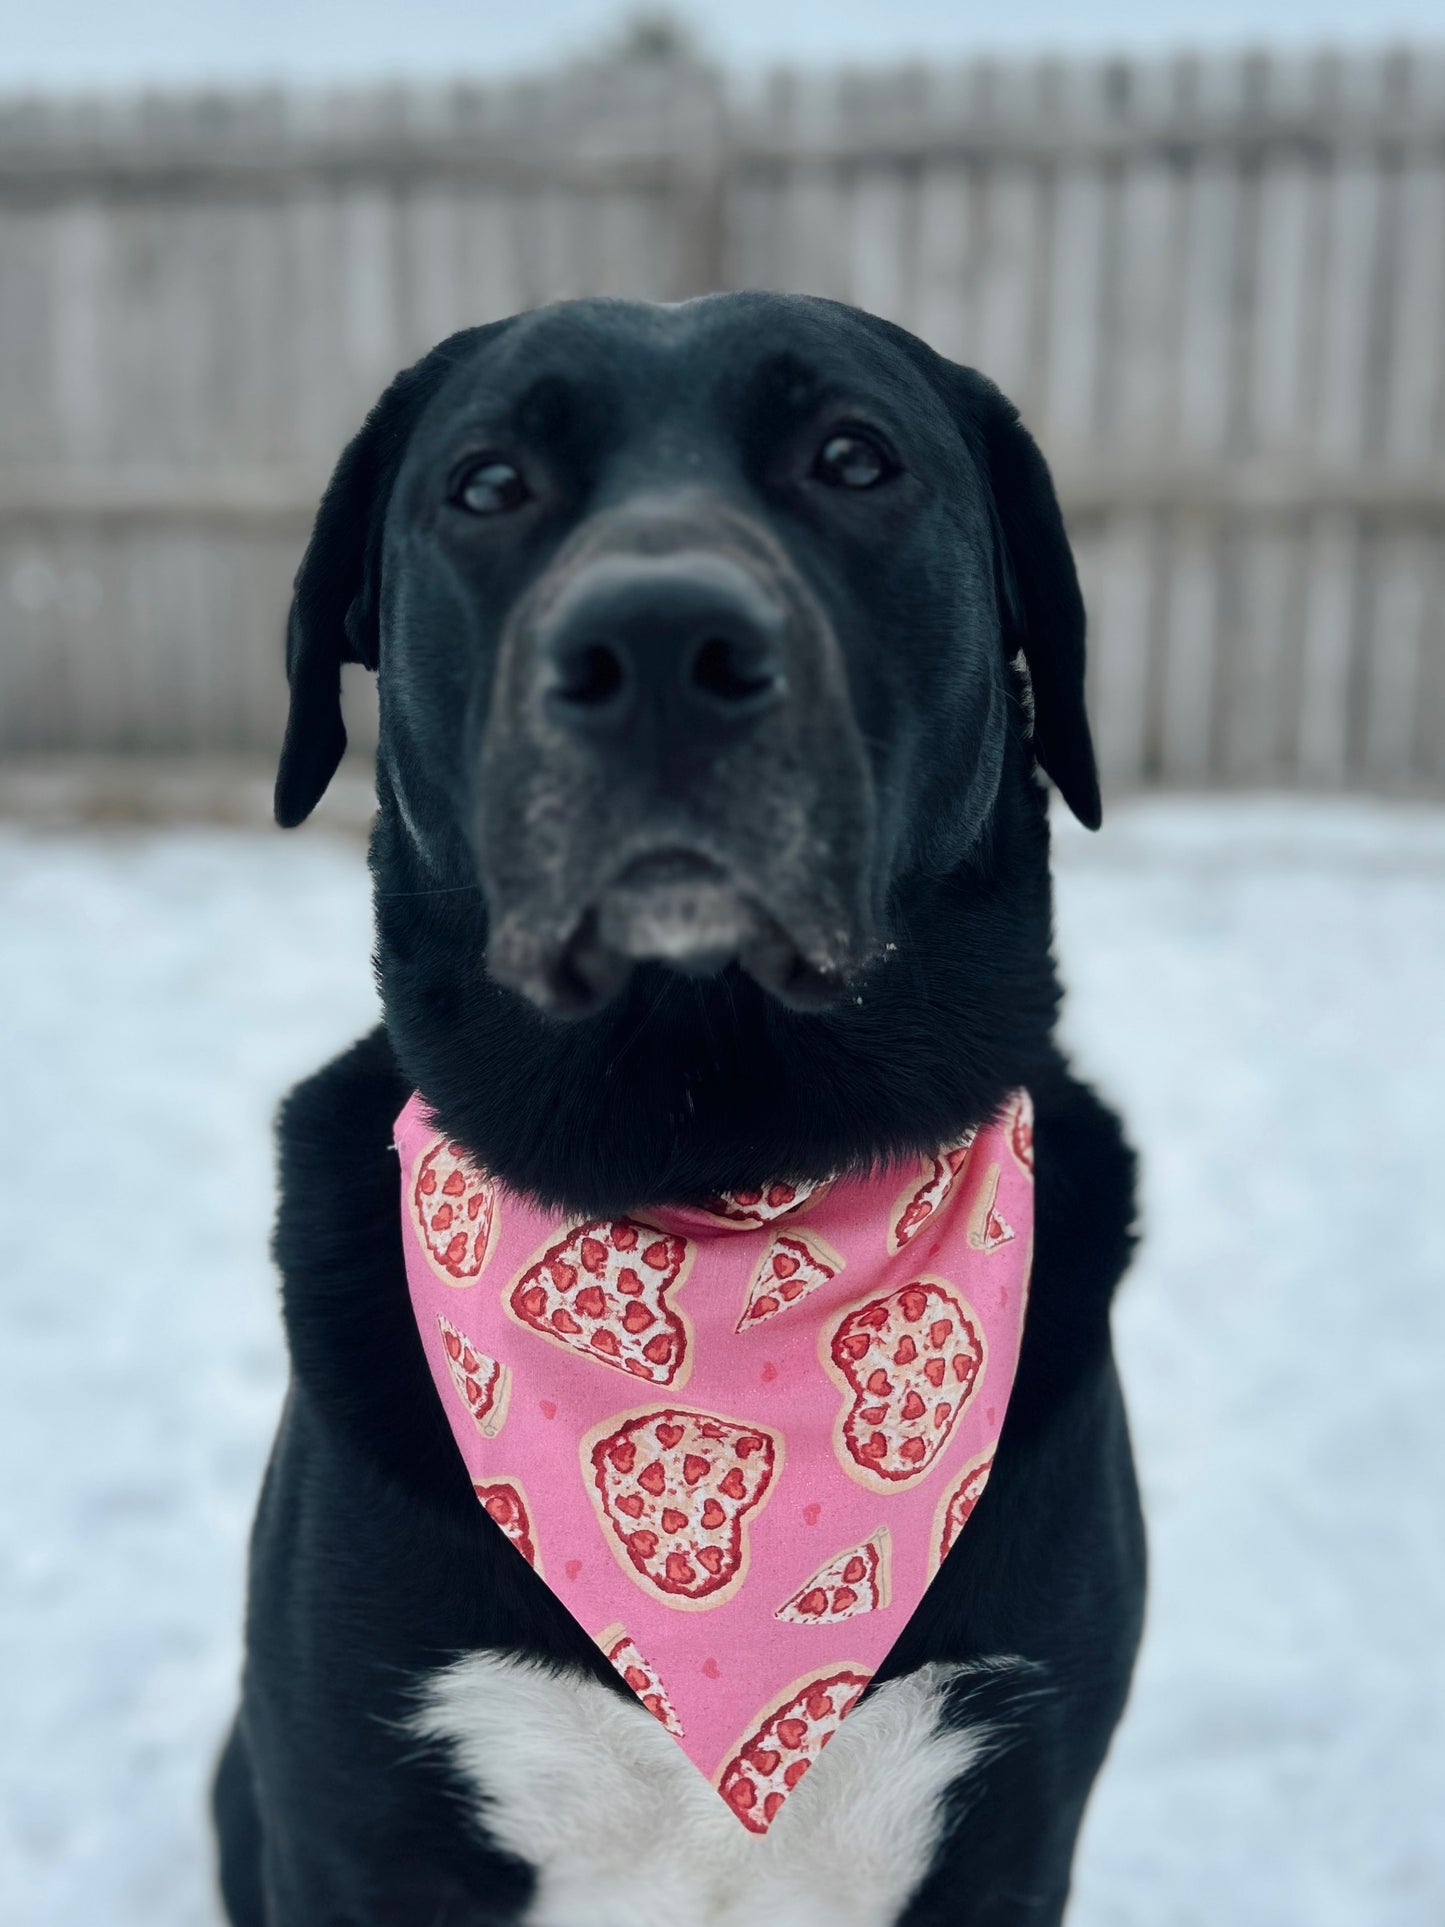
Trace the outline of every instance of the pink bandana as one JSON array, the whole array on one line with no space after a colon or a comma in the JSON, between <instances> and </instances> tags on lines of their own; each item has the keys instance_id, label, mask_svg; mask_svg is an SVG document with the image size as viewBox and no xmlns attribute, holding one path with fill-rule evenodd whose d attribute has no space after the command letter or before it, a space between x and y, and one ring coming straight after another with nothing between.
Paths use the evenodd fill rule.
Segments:
<instances>
[{"instance_id":1,"label":"pink bandana","mask_svg":"<svg viewBox=\"0 0 1445 1927\"><path fill-rule=\"evenodd\" d=\"M482 1505L751 1831L761 1833L863 1691L962 1529L987 1480L1014 1377L1028 1289L1033 1222L1031 1103L1020 1091L998 1121L904 1172L734 1193L703 1209L651 1209L634 1217L558 1220L484 1174L435 1129L416 1094L397 1120L408 1280L425 1352Z\"/></svg>"}]
</instances>

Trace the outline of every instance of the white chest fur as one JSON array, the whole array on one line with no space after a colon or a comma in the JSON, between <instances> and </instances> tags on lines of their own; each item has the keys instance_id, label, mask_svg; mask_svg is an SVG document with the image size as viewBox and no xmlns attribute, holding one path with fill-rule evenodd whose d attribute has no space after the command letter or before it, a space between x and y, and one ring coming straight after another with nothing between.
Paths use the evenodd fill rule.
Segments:
<instances>
[{"instance_id":1,"label":"white chest fur","mask_svg":"<svg viewBox=\"0 0 1445 1927\"><path fill-rule=\"evenodd\" d=\"M424 1683L417 1734L447 1747L490 1837L536 1869L539 1880L527 1927L744 1927L769 1918L796 1927L890 1927L928 1869L941 1830L945 1790L994 1752L999 1736L990 1726L948 1730L940 1723L947 1686L964 1668L934 1664L884 1686L848 1718L764 1837L744 1830L678 1746L644 1708L586 1679L503 1654L482 1651L435 1673Z\"/></svg>"}]
</instances>

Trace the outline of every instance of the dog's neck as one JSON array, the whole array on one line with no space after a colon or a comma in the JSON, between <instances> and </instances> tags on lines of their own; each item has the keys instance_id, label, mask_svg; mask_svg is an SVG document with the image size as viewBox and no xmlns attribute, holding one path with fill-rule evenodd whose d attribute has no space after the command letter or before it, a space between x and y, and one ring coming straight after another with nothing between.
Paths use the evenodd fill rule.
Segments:
<instances>
[{"instance_id":1,"label":"dog's neck","mask_svg":"<svg viewBox=\"0 0 1445 1927\"><path fill-rule=\"evenodd\" d=\"M383 776L370 860L376 884L379 977L388 1031L403 1074L425 1097L443 1128L502 1180L548 1204L591 1212L691 1202L770 1177L818 1178L938 1145L993 1114L1011 1090L1037 1083L1053 1059L1052 1032L1059 992L1050 951L1051 902L1045 800L1022 775L1004 784L987 832L968 861L946 876L911 875L894 889L889 908L891 948L844 1005L823 1014L797 1015L782 1008L734 968L715 981L698 984L649 966L599 1015L570 1024L546 1018L485 974L486 916L480 892L429 873Z\"/></svg>"}]
</instances>

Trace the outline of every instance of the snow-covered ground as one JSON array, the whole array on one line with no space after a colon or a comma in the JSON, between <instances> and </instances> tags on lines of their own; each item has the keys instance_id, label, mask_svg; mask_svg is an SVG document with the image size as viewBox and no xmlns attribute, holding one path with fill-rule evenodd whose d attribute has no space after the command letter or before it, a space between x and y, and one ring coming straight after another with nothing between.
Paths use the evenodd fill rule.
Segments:
<instances>
[{"instance_id":1,"label":"snow-covered ground","mask_svg":"<svg viewBox=\"0 0 1445 1927\"><path fill-rule=\"evenodd\" d=\"M1077 1058L1122 1106L1145 1153L1147 1242L1119 1309L1118 1334L1151 1525L1153 1571L1148 1638L1133 1702L1088 1820L1071 1927L1430 1927L1445 1919L1445 1395L1445 1225L1438 1174L1445 1067L1445 812L1360 805L1158 802L1117 810L1100 839L1060 831L1060 937ZM246 1525L282 1386L282 1358L266 1249L271 1183L268 1118L283 1087L371 1021L367 903L360 845L338 838L230 830L31 836L0 830L0 1057L6 1065L0 1139L0 1920L14 1927L215 1927L201 1789L234 1690Z\"/></svg>"}]
</instances>

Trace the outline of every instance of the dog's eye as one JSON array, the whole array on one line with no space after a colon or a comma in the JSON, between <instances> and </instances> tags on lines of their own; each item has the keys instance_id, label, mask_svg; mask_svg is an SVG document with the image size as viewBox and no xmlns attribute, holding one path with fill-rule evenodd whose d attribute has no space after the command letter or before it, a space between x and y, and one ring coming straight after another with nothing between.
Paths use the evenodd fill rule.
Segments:
<instances>
[{"instance_id":1,"label":"dog's eye","mask_svg":"<svg viewBox=\"0 0 1445 1927\"><path fill-rule=\"evenodd\" d=\"M520 472L513 464L497 458L488 458L464 472L455 489L453 498L458 505L477 515L494 515L513 511L529 499L529 491Z\"/></svg>"},{"instance_id":2,"label":"dog's eye","mask_svg":"<svg viewBox=\"0 0 1445 1927\"><path fill-rule=\"evenodd\" d=\"M857 432L846 432L833 435L822 446L815 460L813 472L816 478L831 486L857 490L874 488L896 472L897 465L874 439Z\"/></svg>"}]
</instances>

